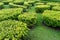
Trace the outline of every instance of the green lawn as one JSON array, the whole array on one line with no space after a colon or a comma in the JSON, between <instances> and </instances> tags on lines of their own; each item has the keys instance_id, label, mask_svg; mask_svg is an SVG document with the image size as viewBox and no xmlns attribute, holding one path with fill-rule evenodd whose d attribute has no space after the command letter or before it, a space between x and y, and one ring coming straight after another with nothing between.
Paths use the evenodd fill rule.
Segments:
<instances>
[{"instance_id":1,"label":"green lawn","mask_svg":"<svg viewBox=\"0 0 60 40\"><path fill-rule=\"evenodd\" d=\"M60 30L55 29L42 25L42 15L38 13L37 14L37 18L38 16L36 28L35 26L34 28L30 30L29 35L29 39L27 40L60 40ZM33 8L29 11L32 12L32 9L34 11L36 9Z\"/></svg>"}]
</instances>

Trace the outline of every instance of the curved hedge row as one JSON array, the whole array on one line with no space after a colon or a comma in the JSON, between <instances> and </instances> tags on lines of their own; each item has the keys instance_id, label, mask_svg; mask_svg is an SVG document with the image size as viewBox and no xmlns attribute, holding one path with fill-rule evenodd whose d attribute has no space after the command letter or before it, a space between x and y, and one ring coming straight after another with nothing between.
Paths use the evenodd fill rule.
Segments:
<instances>
[{"instance_id":1,"label":"curved hedge row","mask_svg":"<svg viewBox=\"0 0 60 40\"><path fill-rule=\"evenodd\" d=\"M32 25L36 24L36 18L37 18L35 13L25 13L18 16L18 18L19 20L24 22L28 24L28 26L34 26Z\"/></svg>"},{"instance_id":2,"label":"curved hedge row","mask_svg":"<svg viewBox=\"0 0 60 40\"><path fill-rule=\"evenodd\" d=\"M11 20L6 20L1 22L0 23L0 40L20 40L22 36L23 37L26 36L28 32L29 29L27 28L27 24L19 21Z\"/></svg>"},{"instance_id":3,"label":"curved hedge row","mask_svg":"<svg viewBox=\"0 0 60 40\"><path fill-rule=\"evenodd\" d=\"M21 13L23 9L21 8L12 8L8 9L4 9L0 10L0 21L8 19L13 19L17 18L18 15L21 14Z\"/></svg>"},{"instance_id":4,"label":"curved hedge row","mask_svg":"<svg viewBox=\"0 0 60 40\"><path fill-rule=\"evenodd\" d=\"M56 26L60 27L60 12L59 11L55 11L47 10L43 13L43 20L44 24L49 25L47 26L58 27Z\"/></svg>"}]
</instances>

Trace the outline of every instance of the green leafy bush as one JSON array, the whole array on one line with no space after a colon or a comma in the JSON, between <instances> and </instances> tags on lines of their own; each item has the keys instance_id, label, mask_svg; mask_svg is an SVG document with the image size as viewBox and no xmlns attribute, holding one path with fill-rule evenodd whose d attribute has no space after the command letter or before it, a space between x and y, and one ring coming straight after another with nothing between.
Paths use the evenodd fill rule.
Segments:
<instances>
[{"instance_id":1,"label":"green leafy bush","mask_svg":"<svg viewBox=\"0 0 60 40\"><path fill-rule=\"evenodd\" d=\"M47 10L51 8L50 7L49 5L36 5L35 8L37 13L38 13L42 12L41 13L45 11L43 10Z\"/></svg>"},{"instance_id":2,"label":"green leafy bush","mask_svg":"<svg viewBox=\"0 0 60 40\"><path fill-rule=\"evenodd\" d=\"M0 9L2 9L4 4L5 3L0 2Z\"/></svg>"},{"instance_id":3,"label":"green leafy bush","mask_svg":"<svg viewBox=\"0 0 60 40\"><path fill-rule=\"evenodd\" d=\"M0 23L0 40L21 40L21 38L27 35L29 29L27 28L27 24L19 21L11 20L6 20L1 22Z\"/></svg>"},{"instance_id":4,"label":"green leafy bush","mask_svg":"<svg viewBox=\"0 0 60 40\"><path fill-rule=\"evenodd\" d=\"M13 8L28 8L26 6L20 5L15 4L11 2L10 4L9 2L10 7Z\"/></svg>"},{"instance_id":5,"label":"green leafy bush","mask_svg":"<svg viewBox=\"0 0 60 40\"><path fill-rule=\"evenodd\" d=\"M28 7L26 8L29 9L31 8L31 5L32 7L34 3L26 2L24 2L24 5Z\"/></svg>"},{"instance_id":6,"label":"green leafy bush","mask_svg":"<svg viewBox=\"0 0 60 40\"><path fill-rule=\"evenodd\" d=\"M44 5L44 3L43 3L37 2L39 3L35 3L35 5Z\"/></svg>"},{"instance_id":7,"label":"green leafy bush","mask_svg":"<svg viewBox=\"0 0 60 40\"><path fill-rule=\"evenodd\" d=\"M58 6L60 6L60 3L54 2L48 2L47 5Z\"/></svg>"},{"instance_id":8,"label":"green leafy bush","mask_svg":"<svg viewBox=\"0 0 60 40\"><path fill-rule=\"evenodd\" d=\"M37 18L35 13L25 13L18 16L18 18L19 20L24 22L28 24L28 26L34 26L32 25L36 24L36 18Z\"/></svg>"},{"instance_id":9,"label":"green leafy bush","mask_svg":"<svg viewBox=\"0 0 60 40\"><path fill-rule=\"evenodd\" d=\"M14 0L13 3L23 5L24 4L24 0Z\"/></svg>"},{"instance_id":10,"label":"green leafy bush","mask_svg":"<svg viewBox=\"0 0 60 40\"><path fill-rule=\"evenodd\" d=\"M42 17L43 15L43 20L44 24L48 25L49 26L56 27L60 27L60 11L55 11L47 10L43 13Z\"/></svg>"},{"instance_id":11,"label":"green leafy bush","mask_svg":"<svg viewBox=\"0 0 60 40\"><path fill-rule=\"evenodd\" d=\"M8 9L4 9L0 10L0 21L8 19L16 19L18 15L20 15L23 9L21 8L12 8Z\"/></svg>"},{"instance_id":12,"label":"green leafy bush","mask_svg":"<svg viewBox=\"0 0 60 40\"><path fill-rule=\"evenodd\" d=\"M13 2L13 0L3 0L1 1L5 4L8 4L9 2Z\"/></svg>"},{"instance_id":13,"label":"green leafy bush","mask_svg":"<svg viewBox=\"0 0 60 40\"><path fill-rule=\"evenodd\" d=\"M52 10L59 11L60 11L60 6L54 6L52 9Z\"/></svg>"}]
</instances>

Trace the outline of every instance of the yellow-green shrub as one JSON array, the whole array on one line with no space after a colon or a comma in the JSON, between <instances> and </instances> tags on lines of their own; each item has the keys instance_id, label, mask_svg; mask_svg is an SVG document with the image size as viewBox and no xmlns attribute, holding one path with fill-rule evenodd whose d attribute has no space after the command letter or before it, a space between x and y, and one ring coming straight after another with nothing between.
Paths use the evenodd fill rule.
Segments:
<instances>
[{"instance_id":1,"label":"yellow-green shrub","mask_svg":"<svg viewBox=\"0 0 60 40\"><path fill-rule=\"evenodd\" d=\"M15 4L11 2L10 4L9 2L10 7L13 8L28 8L26 6L20 5Z\"/></svg>"},{"instance_id":2,"label":"yellow-green shrub","mask_svg":"<svg viewBox=\"0 0 60 40\"><path fill-rule=\"evenodd\" d=\"M46 24L47 26L58 27L56 26L60 27L60 12L59 11L55 11L47 10L41 15L43 16L43 20L44 24Z\"/></svg>"},{"instance_id":3,"label":"yellow-green shrub","mask_svg":"<svg viewBox=\"0 0 60 40\"><path fill-rule=\"evenodd\" d=\"M24 4L24 0L14 0L13 3L23 5Z\"/></svg>"},{"instance_id":4,"label":"yellow-green shrub","mask_svg":"<svg viewBox=\"0 0 60 40\"><path fill-rule=\"evenodd\" d=\"M21 40L22 36L24 39L24 36L26 36L28 32L29 29L27 28L27 24L19 21L11 20L6 20L1 22L0 23L0 40L11 40L9 39L14 40Z\"/></svg>"},{"instance_id":5,"label":"yellow-green shrub","mask_svg":"<svg viewBox=\"0 0 60 40\"><path fill-rule=\"evenodd\" d=\"M9 9L4 9L0 10L0 21L8 19L13 19L17 18L18 15L20 15L23 9L21 8L11 8Z\"/></svg>"},{"instance_id":6,"label":"yellow-green shrub","mask_svg":"<svg viewBox=\"0 0 60 40\"><path fill-rule=\"evenodd\" d=\"M0 2L0 9L2 9L4 4L5 3Z\"/></svg>"},{"instance_id":7,"label":"yellow-green shrub","mask_svg":"<svg viewBox=\"0 0 60 40\"><path fill-rule=\"evenodd\" d=\"M5 4L8 4L9 2L13 2L13 0L3 0L1 1Z\"/></svg>"},{"instance_id":8,"label":"yellow-green shrub","mask_svg":"<svg viewBox=\"0 0 60 40\"><path fill-rule=\"evenodd\" d=\"M50 7L49 5L36 5L35 8L37 13L38 13L42 12L41 13L45 11L43 10L47 10L51 8Z\"/></svg>"},{"instance_id":9,"label":"yellow-green shrub","mask_svg":"<svg viewBox=\"0 0 60 40\"><path fill-rule=\"evenodd\" d=\"M18 18L19 20L24 22L28 24L28 26L34 26L32 25L36 24L36 18L37 18L35 13L25 13L18 16Z\"/></svg>"},{"instance_id":10,"label":"yellow-green shrub","mask_svg":"<svg viewBox=\"0 0 60 40\"><path fill-rule=\"evenodd\" d=\"M58 6L60 6L60 3L54 2L48 2L47 5Z\"/></svg>"},{"instance_id":11,"label":"yellow-green shrub","mask_svg":"<svg viewBox=\"0 0 60 40\"><path fill-rule=\"evenodd\" d=\"M54 6L52 9L52 10L59 11L60 11L60 6Z\"/></svg>"}]
</instances>

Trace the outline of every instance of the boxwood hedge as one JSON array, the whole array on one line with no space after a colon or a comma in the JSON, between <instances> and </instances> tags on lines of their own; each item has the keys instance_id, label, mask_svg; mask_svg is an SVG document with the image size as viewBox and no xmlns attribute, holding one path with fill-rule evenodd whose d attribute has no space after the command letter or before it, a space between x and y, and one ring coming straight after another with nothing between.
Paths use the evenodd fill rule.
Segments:
<instances>
[{"instance_id":1,"label":"boxwood hedge","mask_svg":"<svg viewBox=\"0 0 60 40\"><path fill-rule=\"evenodd\" d=\"M23 9L21 8L11 8L9 9L4 9L0 10L0 21L8 19L16 19L19 14L21 14L21 13Z\"/></svg>"},{"instance_id":2,"label":"boxwood hedge","mask_svg":"<svg viewBox=\"0 0 60 40\"><path fill-rule=\"evenodd\" d=\"M11 2L9 4L11 8L27 8L27 6L22 5L18 5Z\"/></svg>"},{"instance_id":3,"label":"boxwood hedge","mask_svg":"<svg viewBox=\"0 0 60 40\"><path fill-rule=\"evenodd\" d=\"M9 2L13 2L13 0L2 0L1 2L5 3L3 4L8 4Z\"/></svg>"},{"instance_id":4,"label":"boxwood hedge","mask_svg":"<svg viewBox=\"0 0 60 40\"><path fill-rule=\"evenodd\" d=\"M36 5L35 8L37 13L41 13L45 11L43 10L47 10L51 8L50 7L49 5Z\"/></svg>"},{"instance_id":5,"label":"boxwood hedge","mask_svg":"<svg viewBox=\"0 0 60 40\"><path fill-rule=\"evenodd\" d=\"M27 35L27 34L29 30L27 27L27 24L19 21L13 20L6 20L1 22L0 23L0 40L21 40L21 38L22 38Z\"/></svg>"},{"instance_id":6,"label":"boxwood hedge","mask_svg":"<svg viewBox=\"0 0 60 40\"><path fill-rule=\"evenodd\" d=\"M14 0L13 3L19 4L23 5L24 4L24 0Z\"/></svg>"},{"instance_id":7,"label":"boxwood hedge","mask_svg":"<svg viewBox=\"0 0 60 40\"><path fill-rule=\"evenodd\" d=\"M19 20L24 22L28 24L29 27L31 27L36 24L36 20L37 18L35 13L25 13L18 16L18 18Z\"/></svg>"},{"instance_id":8,"label":"boxwood hedge","mask_svg":"<svg viewBox=\"0 0 60 40\"><path fill-rule=\"evenodd\" d=\"M47 10L41 15L43 16L43 20L44 24L46 24L48 26L56 27L60 27L60 11L55 11Z\"/></svg>"},{"instance_id":9,"label":"boxwood hedge","mask_svg":"<svg viewBox=\"0 0 60 40\"><path fill-rule=\"evenodd\" d=\"M48 2L47 5L58 6L60 6L60 3L54 2Z\"/></svg>"},{"instance_id":10,"label":"boxwood hedge","mask_svg":"<svg viewBox=\"0 0 60 40\"><path fill-rule=\"evenodd\" d=\"M2 9L4 4L5 3L0 2L0 9Z\"/></svg>"},{"instance_id":11,"label":"boxwood hedge","mask_svg":"<svg viewBox=\"0 0 60 40\"><path fill-rule=\"evenodd\" d=\"M55 11L60 11L60 6L55 6L51 9Z\"/></svg>"}]
</instances>

